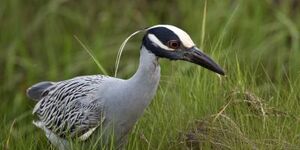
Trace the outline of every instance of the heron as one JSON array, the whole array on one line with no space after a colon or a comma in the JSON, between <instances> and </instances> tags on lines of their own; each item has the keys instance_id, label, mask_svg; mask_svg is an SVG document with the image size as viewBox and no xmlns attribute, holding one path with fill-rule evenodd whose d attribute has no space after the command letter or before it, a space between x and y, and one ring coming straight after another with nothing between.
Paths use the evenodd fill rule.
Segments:
<instances>
[{"instance_id":1,"label":"heron","mask_svg":"<svg viewBox=\"0 0 300 150\"><path fill-rule=\"evenodd\" d=\"M220 75L225 75L224 70L206 54L197 47L187 33L181 29L173 25L159 24L144 29L144 34L141 42L139 64L138 68L134 75L128 79L123 79L102 75L92 75L80 76L65 80L53 82L51 81L43 81L36 84L27 89L27 96L36 102L32 113L37 116L33 124L44 131L47 138L53 145L59 149L68 149L70 140L75 139L86 142L92 139L101 137L106 145L113 133L114 145L122 145L127 138L127 136L155 95L160 79L160 71L159 58L165 58L171 60L181 60L193 63L201 66Z\"/></svg>"}]
</instances>

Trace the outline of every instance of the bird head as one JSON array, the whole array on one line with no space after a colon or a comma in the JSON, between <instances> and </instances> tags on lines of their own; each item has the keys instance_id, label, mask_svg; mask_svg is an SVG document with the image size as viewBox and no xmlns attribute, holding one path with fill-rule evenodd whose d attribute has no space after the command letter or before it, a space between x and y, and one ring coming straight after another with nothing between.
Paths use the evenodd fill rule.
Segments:
<instances>
[{"instance_id":1,"label":"bird head","mask_svg":"<svg viewBox=\"0 0 300 150\"><path fill-rule=\"evenodd\" d=\"M188 34L183 30L171 25L156 25L146 29L146 33L143 39L143 46L154 54L158 57L165 58L172 60L182 60L190 62L201 66L219 74L224 75L225 73L221 67L216 63L207 55L201 51L196 46Z\"/></svg>"}]
</instances>

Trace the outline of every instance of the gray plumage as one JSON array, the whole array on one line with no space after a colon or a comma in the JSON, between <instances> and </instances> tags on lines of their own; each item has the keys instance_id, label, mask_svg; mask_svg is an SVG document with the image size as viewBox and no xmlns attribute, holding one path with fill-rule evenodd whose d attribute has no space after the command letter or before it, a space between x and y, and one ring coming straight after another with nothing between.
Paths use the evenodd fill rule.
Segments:
<instances>
[{"instance_id":1,"label":"gray plumage","mask_svg":"<svg viewBox=\"0 0 300 150\"><path fill-rule=\"evenodd\" d=\"M50 141L60 149L65 149L69 148L68 139L78 138L83 141L89 140L92 135L101 137L105 142L101 144L107 144L112 134L117 146L121 145L134 125L154 96L158 86L160 77L160 67L158 62L158 58L168 58L172 60L185 60L202 66L219 74L224 75L223 70L206 55L197 49L188 35L182 30L176 27L169 25L159 25L144 29L148 32L144 35L140 52L140 60L138 69L134 75L129 79L125 80L101 75L95 75L76 77L72 79L56 82L51 82L47 81L38 83L34 85L27 90L27 96L37 102L33 110L33 114L37 115L37 120L32 122L38 127L44 130L47 137Z\"/></svg>"},{"instance_id":2,"label":"gray plumage","mask_svg":"<svg viewBox=\"0 0 300 150\"><path fill-rule=\"evenodd\" d=\"M53 85L53 83L52 82L44 81L45 82L41 82L34 85L27 90L27 93L28 97L29 97L36 101L39 101L43 96L44 90L45 92L48 87Z\"/></svg>"},{"instance_id":3,"label":"gray plumage","mask_svg":"<svg viewBox=\"0 0 300 150\"><path fill-rule=\"evenodd\" d=\"M28 96L33 98L40 97L33 111L38 117L38 121L35 121L34 124L45 131L50 141L61 149L65 149L67 147L67 143L64 139L68 137L73 138L77 137L81 140L86 140L98 126L105 122L104 128L113 127L114 132L117 145L121 144L124 138L133 126L145 108L153 97L158 84L160 73L158 63L155 55L151 54L147 49L141 49L141 60L138 70L132 78L125 80L99 75L77 77L69 80L47 83L47 87L44 86L46 82L39 83L28 89ZM103 135L106 139L111 135ZM145 84L149 86L141 86Z\"/></svg>"},{"instance_id":4,"label":"gray plumage","mask_svg":"<svg viewBox=\"0 0 300 150\"><path fill-rule=\"evenodd\" d=\"M100 122L103 110L103 103L99 97L95 97L97 90L101 84L104 77L99 75L92 76L87 76L77 77L69 80L53 83L41 82L44 84L36 84L33 88L28 90L28 95L33 94L29 92L36 90L34 88L41 86L41 92L36 94L40 99L38 103L34 108L33 113L37 115L40 121L43 122L44 126L60 137L71 136L69 137L79 136L85 133L90 129L97 126ZM44 85L48 85L46 89Z\"/></svg>"}]
</instances>

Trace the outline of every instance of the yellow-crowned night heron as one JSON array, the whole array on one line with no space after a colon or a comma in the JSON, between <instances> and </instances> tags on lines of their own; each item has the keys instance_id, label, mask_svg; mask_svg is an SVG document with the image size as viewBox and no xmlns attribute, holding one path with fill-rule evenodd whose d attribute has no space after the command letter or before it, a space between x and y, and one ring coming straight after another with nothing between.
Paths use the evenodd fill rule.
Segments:
<instances>
[{"instance_id":1,"label":"yellow-crowned night heron","mask_svg":"<svg viewBox=\"0 0 300 150\"><path fill-rule=\"evenodd\" d=\"M197 48L187 33L177 27L170 25L157 25L146 29L141 45L139 66L135 74L131 78L126 80L100 75L81 76L67 80L55 82L46 81L35 84L27 90L27 96L38 102L33 109L33 113L37 115L38 120L33 122L38 127L44 130L47 137L51 143L55 145L60 149L65 149L68 145L68 139L76 138L80 140L87 141L94 136L100 136L107 142L111 135L109 131L113 131L113 136L117 145L121 143L143 113L144 109L148 106L156 92L160 78L160 67L158 62L158 58L167 58L171 60L182 60L194 63L204 67L221 75L224 75L224 71L211 59Z\"/></svg>"}]
</instances>

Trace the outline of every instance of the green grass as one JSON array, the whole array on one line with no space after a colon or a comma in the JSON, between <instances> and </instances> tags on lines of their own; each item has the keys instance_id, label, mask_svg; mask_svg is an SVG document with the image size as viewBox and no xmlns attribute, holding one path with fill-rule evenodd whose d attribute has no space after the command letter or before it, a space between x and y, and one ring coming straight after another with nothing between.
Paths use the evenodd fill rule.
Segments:
<instances>
[{"instance_id":1,"label":"green grass","mask_svg":"<svg viewBox=\"0 0 300 150\"><path fill-rule=\"evenodd\" d=\"M205 1L114 1L64 1L60 0L27 2L19 0L1 0L0 5L0 93L1 97L0 106L0 149L54 149L47 140L42 131L33 126L31 122L34 117L30 114L35 104L25 96L26 88L35 83L44 80L50 80L57 81L81 75L102 73L104 69L109 75L113 75L115 60L119 46L127 36L138 29L157 24L173 24L182 28L187 31L198 45L224 67L227 73L225 78L219 78L211 72L195 65L184 62L172 62L161 59L162 73L160 85L155 98L135 127L130 136L126 148L131 149L186 149L190 147L206 149L297 149L300 145L300 37L300 7L288 0L278 4L270 0L209 0L205 6ZM137 68L141 35L131 39L123 54L118 73L118 77L127 78L132 75ZM93 60L74 37L75 34L90 50L95 58L103 68L101 72Z\"/></svg>"}]
</instances>

